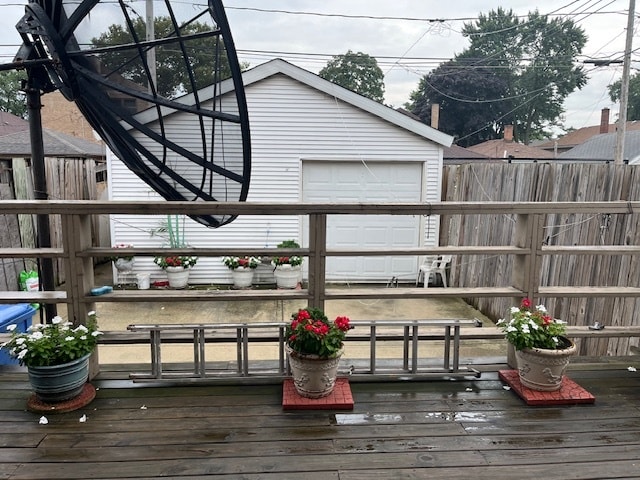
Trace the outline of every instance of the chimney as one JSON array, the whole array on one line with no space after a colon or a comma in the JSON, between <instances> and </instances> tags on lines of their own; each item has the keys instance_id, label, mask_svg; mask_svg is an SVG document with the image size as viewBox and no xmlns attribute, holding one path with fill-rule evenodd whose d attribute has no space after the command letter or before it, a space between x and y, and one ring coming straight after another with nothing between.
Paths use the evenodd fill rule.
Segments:
<instances>
[{"instance_id":1,"label":"chimney","mask_svg":"<svg viewBox=\"0 0 640 480\"><path fill-rule=\"evenodd\" d=\"M439 125L439 104L432 104L431 109L431 127L435 129L438 129Z\"/></svg>"},{"instance_id":2,"label":"chimney","mask_svg":"<svg viewBox=\"0 0 640 480\"><path fill-rule=\"evenodd\" d=\"M513 142L513 125L505 125L504 128L504 141L507 142Z\"/></svg>"},{"instance_id":3,"label":"chimney","mask_svg":"<svg viewBox=\"0 0 640 480\"><path fill-rule=\"evenodd\" d=\"M610 112L609 108L603 108L601 112L601 116L600 127L599 133L603 134L604 133L608 133L609 129L609 116Z\"/></svg>"}]
</instances>

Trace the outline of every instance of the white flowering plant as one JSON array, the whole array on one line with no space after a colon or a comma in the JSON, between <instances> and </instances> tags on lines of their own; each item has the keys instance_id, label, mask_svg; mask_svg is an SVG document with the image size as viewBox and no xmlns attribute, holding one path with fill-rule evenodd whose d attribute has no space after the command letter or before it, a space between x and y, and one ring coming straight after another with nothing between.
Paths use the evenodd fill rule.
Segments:
<instances>
[{"instance_id":1,"label":"white flowering plant","mask_svg":"<svg viewBox=\"0 0 640 480\"><path fill-rule=\"evenodd\" d=\"M86 324L73 327L72 322L66 322L59 316L54 317L49 324L36 324L29 327L26 332L16 332L16 325L7 325L7 330L11 331L11 337L9 341L1 345L0 348L7 350L10 356L17 359L22 366L33 367L48 366L64 364L87 355L93 351L102 332L98 330L96 312L89 312Z\"/></svg>"},{"instance_id":2,"label":"white flowering plant","mask_svg":"<svg viewBox=\"0 0 640 480\"><path fill-rule=\"evenodd\" d=\"M232 256L228 256L223 258L223 263L231 270L235 270L239 268L245 268L256 269L260 263L261 259L257 257L249 256L240 257Z\"/></svg>"},{"instance_id":3,"label":"white flowering plant","mask_svg":"<svg viewBox=\"0 0 640 480\"><path fill-rule=\"evenodd\" d=\"M529 348L558 349L567 347L562 337L566 330L566 323L555 319L549 315L546 308L542 305L537 305L533 309L531 299L524 298L519 307L512 307L510 311L510 319L498 319L497 326L501 328L508 342L512 344L517 351Z\"/></svg>"}]
</instances>

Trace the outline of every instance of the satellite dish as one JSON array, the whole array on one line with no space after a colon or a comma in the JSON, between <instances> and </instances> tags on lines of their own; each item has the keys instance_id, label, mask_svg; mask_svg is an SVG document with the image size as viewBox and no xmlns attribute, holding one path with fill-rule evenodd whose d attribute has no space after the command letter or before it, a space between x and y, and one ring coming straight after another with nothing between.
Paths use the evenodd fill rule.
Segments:
<instances>
[{"instance_id":1,"label":"satellite dish","mask_svg":"<svg viewBox=\"0 0 640 480\"><path fill-rule=\"evenodd\" d=\"M220 0L210 0L204 5L166 0L36 0L25 6L25 15L16 26L24 42L13 63L26 67L31 81L44 93L59 89L67 99L75 102L88 121L113 152L137 175L167 200L210 201L243 201L247 198L251 169L249 123L241 72L223 5ZM235 220L235 216L224 215L191 216L206 226L217 227Z\"/></svg>"}]
</instances>

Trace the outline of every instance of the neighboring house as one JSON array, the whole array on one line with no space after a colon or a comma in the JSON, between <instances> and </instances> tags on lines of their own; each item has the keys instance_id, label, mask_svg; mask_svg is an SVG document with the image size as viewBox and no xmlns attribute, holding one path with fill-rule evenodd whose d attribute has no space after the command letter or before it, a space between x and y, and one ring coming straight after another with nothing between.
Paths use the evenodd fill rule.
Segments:
<instances>
[{"instance_id":1,"label":"neighboring house","mask_svg":"<svg viewBox=\"0 0 640 480\"><path fill-rule=\"evenodd\" d=\"M94 143L103 144L102 140L98 137L89 123L74 102L68 101L59 90L43 95L41 114L43 126L49 129L59 132Z\"/></svg>"},{"instance_id":2,"label":"neighboring house","mask_svg":"<svg viewBox=\"0 0 640 480\"><path fill-rule=\"evenodd\" d=\"M449 147L445 147L443 153L444 165L453 165L477 162L480 161L488 161L492 160L489 156L476 152L468 148L465 148L454 144Z\"/></svg>"},{"instance_id":3,"label":"neighboring house","mask_svg":"<svg viewBox=\"0 0 640 480\"><path fill-rule=\"evenodd\" d=\"M98 165L104 165L104 148L97 144L44 128L43 133L43 142L48 195L49 199L92 200L97 199L96 170ZM4 199L34 199L32 172L31 140L28 122L7 113L1 113L0 118L0 197ZM13 231L12 245L2 244L0 248L9 248L19 246L27 247L35 245L34 225L29 220L31 216L20 216L19 221L19 235ZM51 242L54 247L59 247L61 229L59 216L51 216ZM64 280L63 259L57 259L55 265L55 280L61 284ZM9 272L6 267L0 267L0 275L6 279L18 274ZM98 222L94 218L94 240L100 237ZM3 282L9 285L15 282L11 281ZM3 283L0 279L0 289Z\"/></svg>"},{"instance_id":4,"label":"neighboring house","mask_svg":"<svg viewBox=\"0 0 640 480\"><path fill-rule=\"evenodd\" d=\"M451 137L390 108L327 81L312 73L277 58L243 73L251 127L252 149L252 171L248 202L352 202L356 203L427 202L440 201L443 148L451 145ZM333 216L328 219L328 242L330 248L410 248L422 245L436 245L438 241L438 218L426 216L407 217L386 215L375 217ZM185 237L190 244L200 247L274 247L283 240L292 239L308 244L304 220L294 217L254 218L245 216L217 229L208 229L189 220ZM420 262L418 257L328 258L327 277L333 281L388 282L392 277L414 283ZM109 153L110 191L112 200L140 200L159 199L158 195L113 155ZM137 246L160 246L162 242L148 233L161 221L142 216L134 218L112 217L112 237L115 242L133 243ZM200 259L190 276L191 283L231 282L230 274L219 259ZM175 113L164 118L166 129L188 128L188 114ZM160 279L163 273L147 258L138 258L135 267ZM231 82L222 85L221 95L233 95ZM265 281L272 269L264 267L258 281ZM144 121L145 111L137 119Z\"/></svg>"},{"instance_id":5,"label":"neighboring house","mask_svg":"<svg viewBox=\"0 0 640 480\"><path fill-rule=\"evenodd\" d=\"M617 130L617 124L612 124L609 122L610 114L608 107L601 110L601 121L599 125L585 127L572 131L557 139L548 141L544 143L537 145L540 148L553 152L558 157L563 153L568 151L577 146L582 144L593 137L600 134L615 133ZM640 130L640 121L629 121L626 125L626 131Z\"/></svg>"},{"instance_id":6,"label":"neighboring house","mask_svg":"<svg viewBox=\"0 0 640 480\"><path fill-rule=\"evenodd\" d=\"M492 159L499 159L507 161L517 160L524 161L535 161L553 159L554 157L553 153L540 148L522 144L514 141L513 136L513 125L508 125L504 127L504 138L492 140L468 147L469 150L486 156Z\"/></svg>"},{"instance_id":7,"label":"neighboring house","mask_svg":"<svg viewBox=\"0 0 640 480\"><path fill-rule=\"evenodd\" d=\"M19 117L9 113L0 111L0 136L23 131L29 131L29 125L27 121Z\"/></svg>"},{"instance_id":8,"label":"neighboring house","mask_svg":"<svg viewBox=\"0 0 640 480\"><path fill-rule=\"evenodd\" d=\"M600 134L593 137L581 144L557 156L559 161L578 161L583 162L587 161L608 162L613 162L615 158L615 153L617 137L617 133L610 133L606 134ZM624 152L624 160L630 164L634 164L640 162L640 130L625 131Z\"/></svg>"},{"instance_id":9,"label":"neighboring house","mask_svg":"<svg viewBox=\"0 0 640 480\"><path fill-rule=\"evenodd\" d=\"M43 142L45 157L72 158L82 159L91 158L97 160L102 160L105 155L104 147L92 142L44 128L43 131ZM31 157L31 142L29 129L4 135L0 135L0 158L25 157Z\"/></svg>"}]
</instances>

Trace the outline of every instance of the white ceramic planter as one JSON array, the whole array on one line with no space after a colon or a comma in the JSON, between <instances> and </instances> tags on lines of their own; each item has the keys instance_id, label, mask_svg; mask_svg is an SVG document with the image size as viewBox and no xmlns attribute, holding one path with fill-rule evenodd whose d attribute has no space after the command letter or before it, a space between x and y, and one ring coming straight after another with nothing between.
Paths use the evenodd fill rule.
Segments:
<instances>
[{"instance_id":1,"label":"white ceramic planter","mask_svg":"<svg viewBox=\"0 0 640 480\"><path fill-rule=\"evenodd\" d=\"M301 269L301 265L293 266L288 264L275 266L274 274L276 281L277 288L289 289L293 289L297 287L300 280Z\"/></svg>"},{"instance_id":2,"label":"white ceramic planter","mask_svg":"<svg viewBox=\"0 0 640 480\"><path fill-rule=\"evenodd\" d=\"M254 269L246 267L240 267L232 270L232 275L234 286L234 288L239 289L247 288L251 287L253 279L254 273Z\"/></svg>"},{"instance_id":3,"label":"white ceramic planter","mask_svg":"<svg viewBox=\"0 0 640 480\"><path fill-rule=\"evenodd\" d=\"M188 284L188 281L190 270L189 268L175 267L170 266L165 269L169 283L169 287L179 289L185 288Z\"/></svg>"}]
</instances>

